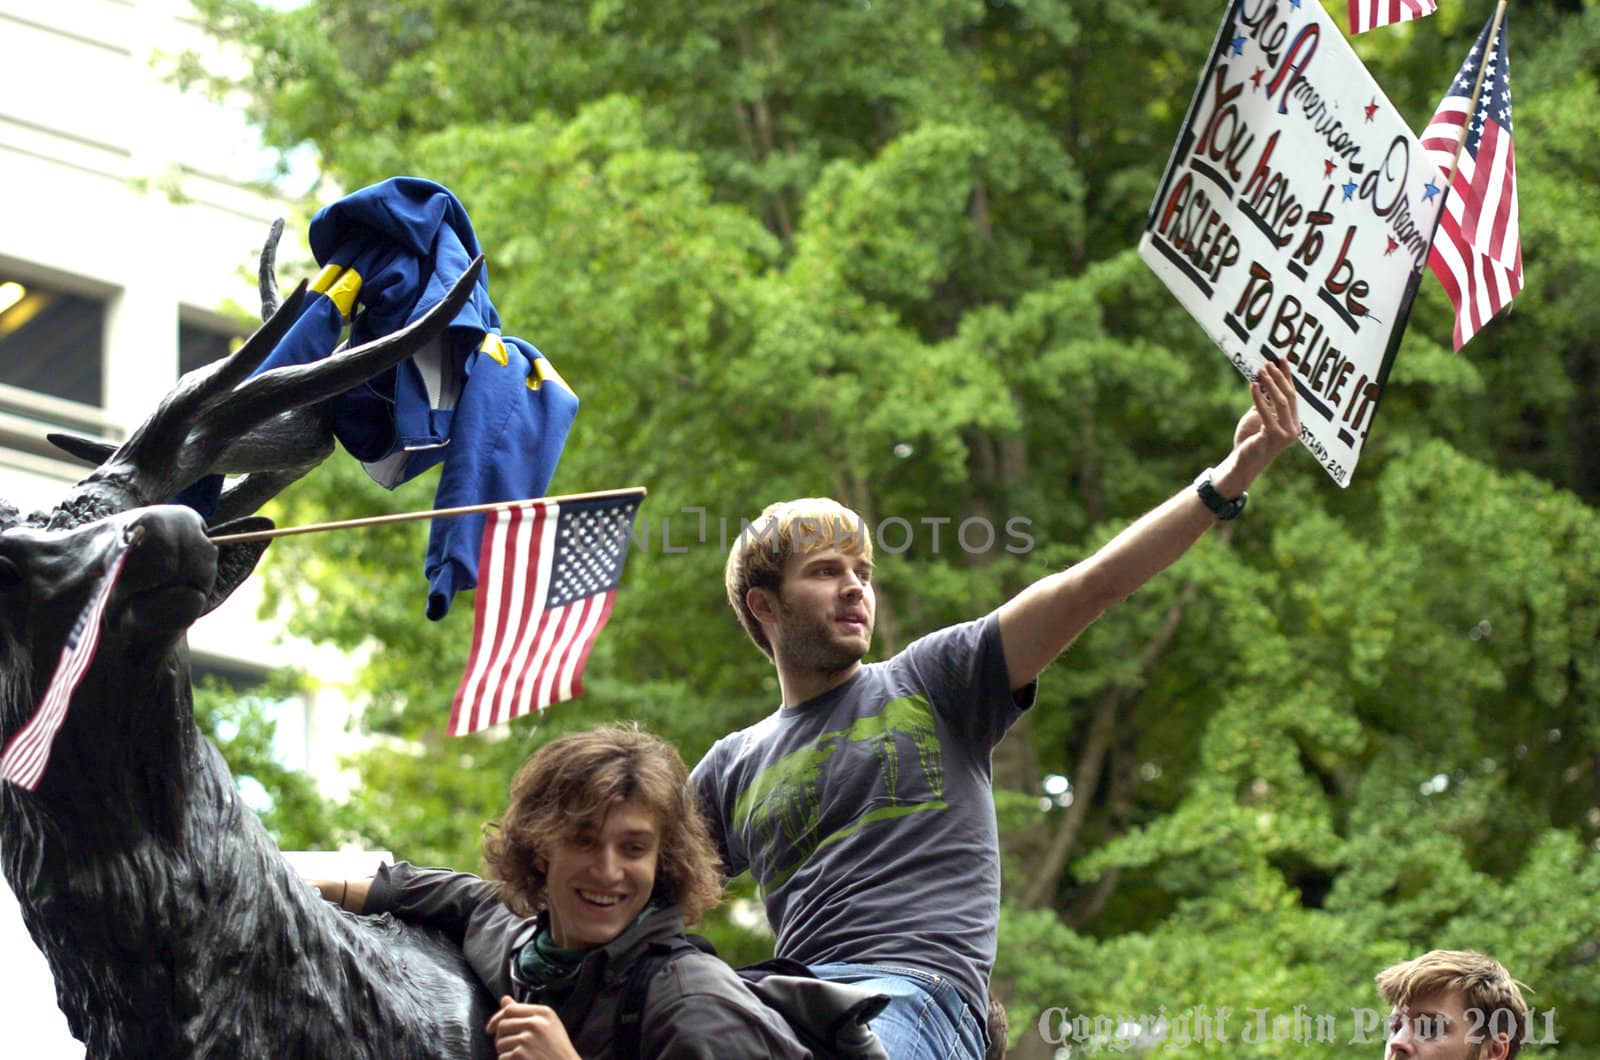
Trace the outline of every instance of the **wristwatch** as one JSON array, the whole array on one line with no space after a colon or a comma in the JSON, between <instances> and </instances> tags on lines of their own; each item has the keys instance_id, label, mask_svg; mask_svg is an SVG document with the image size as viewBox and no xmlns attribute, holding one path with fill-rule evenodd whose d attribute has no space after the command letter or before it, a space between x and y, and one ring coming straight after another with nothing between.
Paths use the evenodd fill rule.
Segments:
<instances>
[{"instance_id":1,"label":"wristwatch","mask_svg":"<svg viewBox=\"0 0 1600 1060\"><path fill-rule=\"evenodd\" d=\"M1193 484L1200 499L1219 521L1226 521L1237 517L1245 508L1248 498L1247 492L1242 492L1237 498L1231 499L1224 498L1217 490L1212 483L1213 468L1207 468L1196 477Z\"/></svg>"}]
</instances>

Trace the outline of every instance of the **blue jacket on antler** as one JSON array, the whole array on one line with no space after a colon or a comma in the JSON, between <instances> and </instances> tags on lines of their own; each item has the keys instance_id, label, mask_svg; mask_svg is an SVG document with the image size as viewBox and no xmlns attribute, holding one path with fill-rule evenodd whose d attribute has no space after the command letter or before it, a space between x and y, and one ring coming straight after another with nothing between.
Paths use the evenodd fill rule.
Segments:
<instances>
[{"instance_id":1,"label":"blue jacket on antler","mask_svg":"<svg viewBox=\"0 0 1600 1060\"><path fill-rule=\"evenodd\" d=\"M379 484L391 489L443 461L434 508L442 508L542 496L552 477L579 401L547 359L529 342L499 335L500 320L488 293L487 268L479 274L473 295L443 336L402 364L337 398L333 433ZM336 348L344 319L351 318L350 345L378 338L410 323L438 301L480 252L469 218L459 201L443 186L416 177L397 177L360 190L316 213L308 232L312 251L322 269L301 316L258 371L325 358ZM427 553L428 617L438 619L446 613L455 592L476 586L482 514L433 520Z\"/></svg>"}]
</instances>

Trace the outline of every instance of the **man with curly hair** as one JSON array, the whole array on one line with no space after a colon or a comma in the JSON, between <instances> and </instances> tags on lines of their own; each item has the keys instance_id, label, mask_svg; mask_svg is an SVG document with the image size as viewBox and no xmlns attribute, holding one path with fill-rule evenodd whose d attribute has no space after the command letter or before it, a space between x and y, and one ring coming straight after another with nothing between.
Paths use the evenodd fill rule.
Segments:
<instances>
[{"instance_id":1,"label":"man with curly hair","mask_svg":"<svg viewBox=\"0 0 1600 1060\"><path fill-rule=\"evenodd\" d=\"M717 858L701 817L688 794L686 767L674 747L633 725L611 725L554 739L534 754L513 779L507 813L486 831L483 856L495 883L472 875L399 863L383 866L371 880L311 881L326 897L354 913L385 913L442 929L461 946L470 966L502 1006L486 1027L502 1059L561 1060L625 1058L615 1041L629 970L657 945L677 940L722 896ZM759 1001L727 965L713 955L681 946L684 951L652 977L639 1020L639 1055L654 1058L810 1058L782 1017Z\"/></svg>"}]
</instances>

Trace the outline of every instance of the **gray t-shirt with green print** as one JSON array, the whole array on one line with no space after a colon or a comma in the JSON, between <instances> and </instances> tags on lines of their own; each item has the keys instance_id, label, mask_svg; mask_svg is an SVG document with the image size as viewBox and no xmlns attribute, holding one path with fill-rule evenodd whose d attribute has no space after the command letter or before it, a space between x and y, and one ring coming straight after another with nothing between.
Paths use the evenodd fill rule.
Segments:
<instances>
[{"instance_id":1,"label":"gray t-shirt with green print","mask_svg":"<svg viewBox=\"0 0 1600 1060\"><path fill-rule=\"evenodd\" d=\"M984 1025L988 979L995 952L1000 886L998 839L992 790L991 751L1033 700L1034 686L1011 693L996 618L992 615L920 638L888 661L866 665L845 684L803 704L783 709L715 743L691 777L730 875L749 869L760 890L777 937L776 954L813 965L846 962L905 967L951 979Z\"/></svg>"}]
</instances>

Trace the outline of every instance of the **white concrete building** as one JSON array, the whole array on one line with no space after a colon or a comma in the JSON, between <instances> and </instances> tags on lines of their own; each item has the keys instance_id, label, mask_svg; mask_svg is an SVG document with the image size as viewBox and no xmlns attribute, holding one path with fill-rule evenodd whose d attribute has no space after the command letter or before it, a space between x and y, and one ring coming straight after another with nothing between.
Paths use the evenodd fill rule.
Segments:
<instances>
[{"instance_id":1,"label":"white concrete building","mask_svg":"<svg viewBox=\"0 0 1600 1060\"><path fill-rule=\"evenodd\" d=\"M271 219L286 209L250 185L266 172L267 158L237 112L166 83L166 72L183 48L208 48L185 0L0 0L0 356L0 495L23 509L48 508L84 470L54 455L43 435L56 429L119 442L147 414L183 370L223 354L241 326L221 309L257 306L252 266ZM246 681L291 661L329 680L313 701L283 704L279 720L280 753L287 765L311 770L327 787L337 788L336 757L352 749L341 683L351 674L347 660L284 643L256 617L260 596L249 582L232 601L193 627L190 640L197 669ZM9 890L0 885L0 1026L6 1027L6 1055L40 1058L84 1055L66 1032L46 967L24 932ZM308 260L290 244L281 259ZM299 277L284 270L285 289Z\"/></svg>"}]
</instances>

